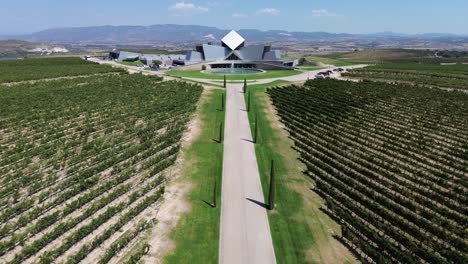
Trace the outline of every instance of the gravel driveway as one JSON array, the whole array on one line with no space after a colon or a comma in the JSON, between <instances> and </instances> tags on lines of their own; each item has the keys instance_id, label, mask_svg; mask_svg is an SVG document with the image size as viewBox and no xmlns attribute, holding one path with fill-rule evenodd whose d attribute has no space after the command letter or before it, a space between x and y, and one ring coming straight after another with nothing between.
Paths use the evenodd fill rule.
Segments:
<instances>
[{"instance_id":1,"label":"gravel driveway","mask_svg":"<svg viewBox=\"0 0 468 264\"><path fill-rule=\"evenodd\" d=\"M268 219L266 211L254 147L252 140L251 133L242 90L243 84L229 84L227 90L225 129L224 140L224 151L222 193L219 256L219 264L235 264L250 263L254 264L271 263L276 263Z\"/></svg>"}]
</instances>

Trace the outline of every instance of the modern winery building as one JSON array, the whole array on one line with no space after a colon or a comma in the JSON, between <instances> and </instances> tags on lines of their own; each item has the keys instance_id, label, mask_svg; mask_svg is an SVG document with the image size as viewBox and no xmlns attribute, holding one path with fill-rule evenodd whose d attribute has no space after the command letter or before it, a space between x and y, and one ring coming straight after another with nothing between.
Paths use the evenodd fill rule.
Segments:
<instances>
[{"instance_id":1,"label":"modern winery building","mask_svg":"<svg viewBox=\"0 0 468 264\"><path fill-rule=\"evenodd\" d=\"M256 68L268 70L275 69L290 69L297 64L296 61L285 61L281 60L281 54L279 50L272 50L271 45L259 45L245 46L245 39L233 30L226 35L221 41L221 45L212 43L197 45L193 51L188 51L185 60L185 65L200 64L204 64L212 68Z\"/></svg>"}]
</instances>

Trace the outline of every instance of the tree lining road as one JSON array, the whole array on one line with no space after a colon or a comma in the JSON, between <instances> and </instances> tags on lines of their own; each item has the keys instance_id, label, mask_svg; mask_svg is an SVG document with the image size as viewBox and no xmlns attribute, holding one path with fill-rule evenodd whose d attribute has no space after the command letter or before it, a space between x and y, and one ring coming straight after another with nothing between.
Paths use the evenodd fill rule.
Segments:
<instances>
[{"instance_id":1,"label":"tree lining road","mask_svg":"<svg viewBox=\"0 0 468 264\"><path fill-rule=\"evenodd\" d=\"M245 263L266 264L276 263L274 251L262 188L248 117L245 107L244 95L242 91L243 84L229 84L226 91L226 109L224 143L223 176L222 191L219 257L219 264L238 264Z\"/></svg>"}]
</instances>

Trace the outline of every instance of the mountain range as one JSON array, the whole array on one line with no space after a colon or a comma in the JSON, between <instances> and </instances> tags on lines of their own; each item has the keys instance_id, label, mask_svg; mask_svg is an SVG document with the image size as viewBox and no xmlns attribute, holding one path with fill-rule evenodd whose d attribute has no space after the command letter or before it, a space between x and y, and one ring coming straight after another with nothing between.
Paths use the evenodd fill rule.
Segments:
<instances>
[{"instance_id":1,"label":"mountain range","mask_svg":"<svg viewBox=\"0 0 468 264\"><path fill-rule=\"evenodd\" d=\"M191 25L159 24L161 25L141 26L100 26L65 28L54 28L41 31L26 35L0 37L4 39L17 39L37 42L60 43L134 43L135 41L144 43L156 41L169 43L174 42L202 42L219 40L231 30L221 29L214 27ZM338 33L316 32L294 32L279 30L274 30L264 31L253 29L241 29L237 31L250 42L270 42L293 41L307 42L310 41L338 41L359 39L364 40L401 39L429 40L442 39L466 39L468 42L468 36L440 33L415 34L415 35L390 32L385 32L370 34L354 34Z\"/></svg>"}]
</instances>

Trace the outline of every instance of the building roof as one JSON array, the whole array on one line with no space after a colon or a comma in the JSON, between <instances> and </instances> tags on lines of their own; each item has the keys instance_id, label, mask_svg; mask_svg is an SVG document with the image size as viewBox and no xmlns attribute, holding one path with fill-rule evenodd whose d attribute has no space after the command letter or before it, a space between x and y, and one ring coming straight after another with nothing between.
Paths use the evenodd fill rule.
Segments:
<instances>
[{"instance_id":1,"label":"building roof","mask_svg":"<svg viewBox=\"0 0 468 264\"><path fill-rule=\"evenodd\" d=\"M227 34L222 40L223 43L232 50L234 50L238 48L239 46L245 42L245 41L246 40L235 31L233 30Z\"/></svg>"},{"instance_id":2,"label":"building roof","mask_svg":"<svg viewBox=\"0 0 468 264\"><path fill-rule=\"evenodd\" d=\"M204 44L203 46L204 56L206 61L219 61L224 60L226 56L230 53L229 49L225 48L225 47L209 45L208 44Z\"/></svg>"},{"instance_id":3,"label":"building roof","mask_svg":"<svg viewBox=\"0 0 468 264\"><path fill-rule=\"evenodd\" d=\"M123 51L119 51L118 56L118 61L131 60L137 60L139 58L140 54L138 53Z\"/></svg>"}]
</instances>

